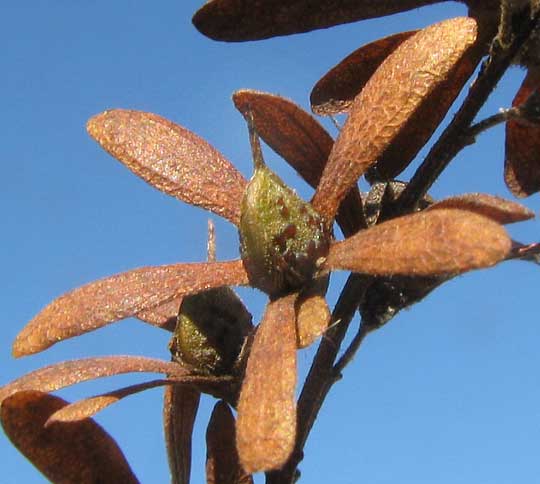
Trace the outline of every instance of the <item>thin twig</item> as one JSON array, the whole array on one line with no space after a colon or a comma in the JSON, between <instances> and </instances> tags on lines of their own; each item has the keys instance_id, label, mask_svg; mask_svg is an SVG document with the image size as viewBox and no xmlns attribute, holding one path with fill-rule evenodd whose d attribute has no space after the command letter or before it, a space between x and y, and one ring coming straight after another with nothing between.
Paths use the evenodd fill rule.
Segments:
<instances>
[{"instance_id":1,"label":"thin twig","mask_svg":"<svg viewBox=\"0 0 540 484\"><path fill-rule=\"evenodd\" d=\"M364 340L367 335L371 332L367 325L361 324L355 336L347 348L339 359L336 363L333 368L334 378L336 381L339 380L344 369L353 359Z\"/></svg>"},{"instance_id":2,"label":"thin twig","mask_svg":"<svg viewBox=\"0 0 540 484\"><path fill-rule=\"evenodd\" d=\"M468 130L467 135L470 139L470 145L476 141L476 137L483 132L499 124L504 123L513 118L519 117L519 111L513 108L502 110L498 113L488 117L481 121L477 123L472 125Z\"/></svg>"}]
</instances>

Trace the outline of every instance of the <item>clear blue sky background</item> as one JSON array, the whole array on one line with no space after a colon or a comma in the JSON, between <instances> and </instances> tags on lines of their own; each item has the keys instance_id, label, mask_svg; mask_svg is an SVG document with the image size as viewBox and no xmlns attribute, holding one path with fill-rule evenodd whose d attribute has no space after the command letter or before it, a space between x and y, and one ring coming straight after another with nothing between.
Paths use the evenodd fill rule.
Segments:
<instances>
[{"instance_id":1,"label":"clear blue sky background","mask_svg":"<svg viewBox=\"0 0 540 484\"><path fill-rule=\"evenodd\" d=\"M140 266L205 259L206 213L153 190L108 155L84 132L87 118L107 108L122 107L157 112L193 130L223 152L248 177L252 172L245 124L229 99L234 90L247 87L282 94L307 108L309 88L330 67L358 46L390 33L416 28L465 12L461 5L452 3L309 34L245 44L223 44L207 40L192 27L190 18L202 0L148 1L62 1L4 2L0 18L1 68L0 159L3 183L0 192L1 230L2 304L0 332L0 384L47 363L89 355L132 354L168 358L168 335L131 320L58 345L43 354L16 361L10 357L10 344L21 327L53 298L74 287L104 276ZM424 302L402 314L367 341L328 399L309 441L301 468L306 484L331 482L383 484L539 482L540 396L537 308L539 269L531 264L512 262L494 269L465 275L441 287ZM160 389L129 398L98 415L97 419L118 440L138 477L144 483L167 482L168 476L161 426ZM436 198L476 190L511 197L502 182L503 128L488 133L459 157L432 190ZM0 433L1 484L44 482L42 478ZM195 433L193 483L203 482L205 424L213 403L205 399ZM81 385L61 393L71 400L144 379L137 375ZM484 115L508 105L524 73L516 69L505 78ZM238 241L231 224L216 219L219 258L236 258ZM267 162L306 198L311 192L278 157L266 149ZM537 221L510 227L511 234L525 241L539 240ZM265 297L244 289L242 295L258 321ZM313 348L299 353L300 371L304 375L314 352ZM538 212L538 196L525 202Z\"/></svg>"}]
</instances>

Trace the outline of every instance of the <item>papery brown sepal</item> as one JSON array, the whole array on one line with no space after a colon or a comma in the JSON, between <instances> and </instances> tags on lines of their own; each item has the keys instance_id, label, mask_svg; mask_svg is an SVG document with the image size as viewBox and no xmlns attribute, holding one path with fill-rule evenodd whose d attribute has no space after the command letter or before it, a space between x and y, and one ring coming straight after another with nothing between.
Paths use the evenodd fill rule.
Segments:
<instances>
[{"instance_id":1,"label":"papery brown sepal","mask_svg":"<svg viewBox=\"0 0 540 484\"><path fill-rule=\"evenodd\" d=\"M295 389L297 377L296 372L296 340L294 304L297 296L293 294L270 302L256 333L248 360L244 379L238 403L237 437L237 446L242 467L249 473L280 468L284 464L294 448L296 429L296 416Z\"/></svg>"},{"instance_id":2,"label":"papery brown sepal","mask_svg":"<svg viewBox=\"0 0 540 484\"><path fill-rule=\"evenodd\" d=\"M381 276L402 275L431 276L455 275L471 270L491 266L503 260L511 250L512 242L504 228L499 224L485 217L468 211L444 208L422 212L393 219L360 232L346 240L332 245L324 267L331 269L342 269L362 273Z\"/></svg>"},{"instance_id":3,"label":"papery brown sepal","mask_svg":"<svg viewBox=\"0 0 540 484\"><path fill-rule=\"evenodd\" d=\"M3 428L14 445L51 481L58 484L113 482L135 484L139 482L127 462L122 452L114 440L105 430L90 418L74 423L58 423L45 427L44 424L51 414L65 406L67 402L58 397L37 391L22 391L13 394L2 402L0 415Z\"/></svg>"},{"instance_id":4,"label":"papery brown sepal","mask_svg":"<svg viewBox=\"0 0 540 484\"><path fill-rule=\"evenodd\" d=\"M106 111L91 118L87 124L87 131L104 149L152 186L187 203L207 209L238 225L241 198L247 182L231 163L205 140L183 127L155 114L131 110L116 109Z\"/></svg>"},{"instance_id":5,"label":"papery brown sepal","mask_svg":"<svg viewBox=\"0 0 540 484\"><path fill-rule=\"evenodd\" d=\"M521 198L529 196L540 190L540 126L532 124L524 120L516 119L510 119L506 125L505 158L504 177L507 186L514 195ZM540 88L540 69L530 69L514 99L512 105L518 106L525 102L534 91Z\"/></svg>"},{"instance_id":6,"label":"papery brown sepal","mask_svg":"<svg viewBox=\"0 0 540 484\"><path fill-rule=\"evenodd\" d=\"M138 314L184 295L223 285L239 285L248 284L248 279L240 260L224 262L179 264L150 267L145 267L116 275L90 283L65 294L56 299L28 323L19 334L14 342L12 352L15 357L27 355L41 351L60 341L92 331L113 322Z\"/></svg>"},{"instance_id":7,"label":"papery brown sepal","mask_svg":"<svg viewBox=\"0 0 540 484\"><path fill-rule=\"evenodd\" d=\"M455 18L427 27L402 43L380 66L354 101L347 120L335 144L312 202L316 210L328 220L332 220L342 199L350 188L378 159L425 100L440 84L445 82L459 60L476 39L476 22L470 18Z\"/></svg>"}]
</instances>

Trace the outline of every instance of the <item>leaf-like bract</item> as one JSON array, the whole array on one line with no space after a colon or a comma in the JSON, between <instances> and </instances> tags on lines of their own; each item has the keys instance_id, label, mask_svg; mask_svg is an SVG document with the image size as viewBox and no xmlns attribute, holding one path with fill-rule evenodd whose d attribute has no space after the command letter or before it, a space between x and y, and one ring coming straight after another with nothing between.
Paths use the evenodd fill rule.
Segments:
<instances>
[{"instance_id":1,"label":"leaf-like bract","mask_svg":"<svg viewBox=\"0 0 540 484\"><path fill-rule=\"evenodd\" d=\"M470 193L444 199L433 204L426 210L434 210L443 208L448 209L459 209L477 213L501 224L508 224L528 220L534 217L534 212L528 208L518 203L493 195L481 193Z\"/></svg>"},{"instance_id":2,"label":"leaf-like bract","mask_svg":"<svg viewBox=\"0 0 540 484\"><path fill-rule=\"evenodd\" d=\"M57 423L44 428L44 424L51 414L65 406L67 402L58 397L35 391L21 391L2 401L1 410L1 422L6 433L15 446L52 482L59 484L68 484L79 483L84 484L112 482L134 484L138 482L122 452L114 440L104 429L91 419L87 419L74 423Z\"/></svg>"},{"instance_id":3,"label":"leaf-like bract","mask_svg":"<svg viewBox=\"0 0 540 484\"><path fill-rule=\"evenodd\" d=\"M194 15L193 22L197 29L207 36L216 40L233 42L260 39L309 31L355 21L388 15L439 2L440 0L326 0L313 1L308 0L246 0L210 0Z\"/></svg>"},{"instance_id":4,"label":"leaf-like bract","mask_svg":"<svg viewBox=\"0 0 540 484\"><path fill-rule=\"evenodd\" d=\"M209 422L206 434L207 451L206 468L207 484L252 484L252 479L241 467L235 443L236 436L235 421L234 417L228 405L224 402L220 400L215 406Z\"/></svg>"},{"instance_id":5,"label":"leaf-like bract","mask_svg":"<svg viewBox=\"0 0 540 484\"><path fill-rule=\"evenodd\" d=\"M445 82L459 60L476 39L476 22L470 18L454 18L431 26L424 29L402 43L380 66L361 92L355 99L348 118L339 136L334 145L320 183L312 202L316 210L329 220L332 220L342 199L350 188L367 169L372 166L426 99L440 84Z\"/></svg>"},{"instance_id":6,"label":"leaf-like bract","mask_svg":"<svg viewBox=\"0 0 540 484\"><path fill-rule=\"evenodd\" d=\"M243 285L249 282L240 260L224 262L177 264L142 268L119 274L90 283L65 294L54 300L23 328L13 344L13 355L17 357L39 352L60 341L89 332L113 322L135 315L145 310L151 309L181 296L224 285Z\"/></svg>"},{"instance_id":7,"label":"leaf-like bract","mask_svg":"<svg viewBox=\"0 0 540 484\"><path fill-rule=\"evenodd\" d=\"M428 276L455 275L474 269L492 266L505 258L511 249L511 240L503 227L499 224L485 217L468 211L442 208L396 218L368 229L332 246L326 262L326 267L330 269L340 269L381 276L402 275Z\"/></svg>"},{"instance_id":8,"label":"leaf-like bract","mask_svg":"<svg viewBox=\"0 0 540 484\"><path fill-rule=\"evenodd\" d=\"M295 402L296 368L296 344L294 303L296 299L296 293L270 302L256 333L247 364L246 372L238 403L237 438L237 446L242 467L249 473L280 468L288 458L294 447L296 431L296 406Z\"/></svg>"},{"instance_id":9,"label":"leaf-like bract","mask_svg":"<svg viewBox=\"0 0 540 484\"><path fill-rule=\"evenodd\" d=\"M517 119L507 121L506 128L505 159L505 183L515 196L522 197L527 197L540 190L540 126ZM540 88L540 71L530 69L513 101L513 106L518 106L525 102L534 91Z\"/></svg>"},{"instance_id":10,"label":"leaf-like bract","mask_svg":"<svg viewBox=\"0 0 540 484\"><path fill-rule=\"evenodd\" d=\"M95 116L88 121L87 128L90 135L107 151L152 186L187 203L207 209L238 225L241 198L247 181L226 158L207 142L192 132L158 115L139 111L117 109L104 112Z\"/></svg>"}]
</instances>

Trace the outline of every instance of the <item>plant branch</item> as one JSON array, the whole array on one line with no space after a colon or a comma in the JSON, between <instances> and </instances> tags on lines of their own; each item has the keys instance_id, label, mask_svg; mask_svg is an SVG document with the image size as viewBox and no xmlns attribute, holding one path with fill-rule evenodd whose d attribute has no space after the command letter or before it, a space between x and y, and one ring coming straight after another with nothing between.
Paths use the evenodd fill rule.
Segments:
<instances>
[{"instance_id":1,"label":"plant branch","mask_svg":"<svg viewBox=\"0 0 540 484\"><path fill-rule=\"evenodd\" d=\"M476 80L470 89L467 97L451 122L431 149L421 165L417 170L396 203L396 210L401 214L413 211L432 185L454 157L466 146L470 144L470 136L469 129L475 117L505 72L520 49L527 40L537 24L540 17L538 12L531 18L527 17L508 48L502 49L499 43L495 40L492 45L492 55L484 63Z\"/></svg>"},{"instance_id":2,"label":"plant branch","mask_svg":"<svg viewBox=\"0 0 540 484\"><path fill-rule=\"evenodd\" d=\"M508 120L519 116L518 112L513 108L502 110L498 113L488 117L481 121L477 123L472 125L468 130L468 136L470 139L469 145L475 142L478 135L487 130L499 124L507 122Z\"/></svg>"},{"instance_id":3,"label":"plant branch","mask_svg":"<svg viewBox=\"0 0 540 484\"><path fill-rule=\"evenodd\" d=\"M337 381L341 378L341 374L344 369L353 359L364 340L366 336L370 333L373 328L370 328L362 322L355 336L347 348L339 359L336 363L333 368L334 379Z\"/></svg>"}]
</instances>

